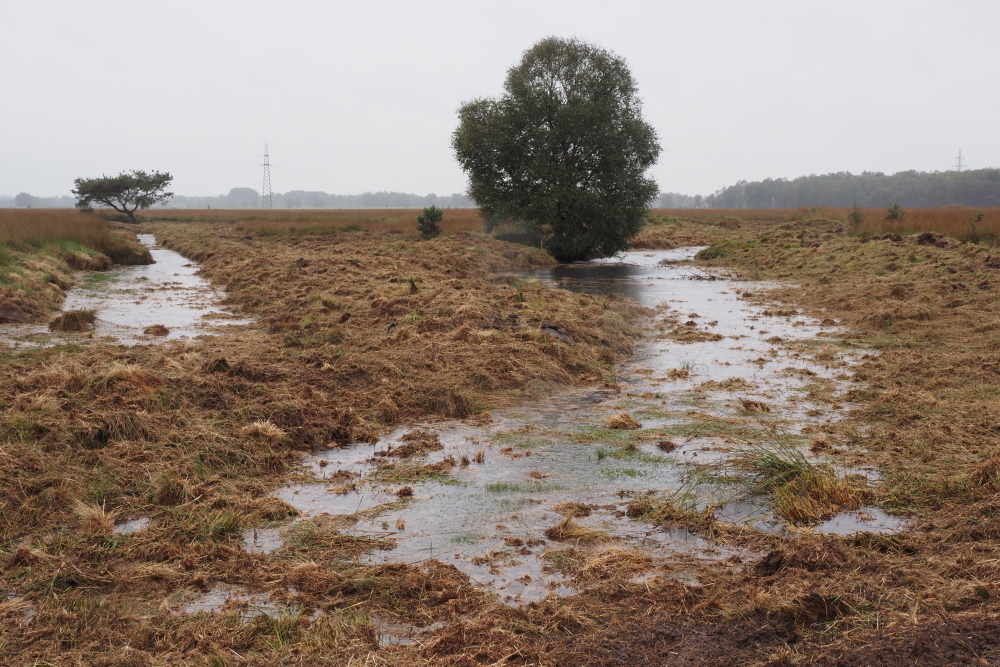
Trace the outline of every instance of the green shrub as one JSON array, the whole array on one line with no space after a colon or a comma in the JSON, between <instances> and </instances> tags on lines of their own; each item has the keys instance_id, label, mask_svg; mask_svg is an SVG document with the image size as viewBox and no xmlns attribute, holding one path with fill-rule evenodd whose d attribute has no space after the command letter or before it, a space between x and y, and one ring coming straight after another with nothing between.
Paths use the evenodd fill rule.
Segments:
<instances>
[{"instance_id":1,"label":"green shrub","mask_svg":"<svg viewBox=\"0 0 1000 667\"><path fill-rule=\"evenodd\" d=\"M433 205L423 209L422 214L417 217L417 230L421 233L424 238L432 238L437 236L442 232L439 223L443 218L443 211Z\"/></svg>"},{"instance_id":2,"label":"green shrub","mask_svg":"<svg viewBox=\"0 0 1000 667\"><path fill-rule=\"evenodd\" d=\"M887 209L886 220L902 220L905 214L897 200L890 204Z\"/></svg>"}]
</instances>

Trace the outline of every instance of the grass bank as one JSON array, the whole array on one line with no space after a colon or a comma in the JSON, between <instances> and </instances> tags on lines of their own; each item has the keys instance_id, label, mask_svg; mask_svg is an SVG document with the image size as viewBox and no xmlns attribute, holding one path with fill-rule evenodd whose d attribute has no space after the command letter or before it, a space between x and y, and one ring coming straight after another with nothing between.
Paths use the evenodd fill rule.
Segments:
<instances>
[{"instance_id":1,"label":"grass bank","mask_svg":"<svg viewBox=\"0 0 1000 667\"><path fill-rule=\"evenodd\" d=\"M58 308L64 297L64 291L73 284L72 274L73 270L106 270L117 264L142 264L152 262L150 254L135 238L131 232L113 226L100 216L83 214L72 210L34 210L0 209L0 322L35 322L45 320L51 311Z\"/></svg>"}]
</instances>

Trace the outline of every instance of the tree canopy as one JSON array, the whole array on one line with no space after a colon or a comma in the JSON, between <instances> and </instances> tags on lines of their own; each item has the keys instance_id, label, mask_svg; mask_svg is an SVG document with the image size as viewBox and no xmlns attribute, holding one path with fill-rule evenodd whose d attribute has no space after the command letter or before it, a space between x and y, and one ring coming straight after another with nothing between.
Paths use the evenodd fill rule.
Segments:
<instances>
[{"instance_id":1,"label":"tree canopy","mask_svg":"<svg viewBox=\"0 0 1000 667\"><path fill-rule=\"evenodd\" d=\"M165 191L174 178L168 173L154 172L150 173L140 170L133 170L113 177L104 176L90 179L80 178L75 179L72 193L77 199L76 206L82 210L93 210L94 204L109 207L128 216L129 220L135 224L135 210L147 209L157 203L168 200L174 193Z\"/></svg>"},{"instance_id":2,"label":"tree canopy","mask_svg":"<svg viewBox=\"0 0 1000 667\"><path fill-rule=\"evenodd\" d=\"M655 130L644 120L635 82L624 60L605 49L577 40L551 37L536 43L508 73L501 97L469 101L459 109L459 124L451 140L457 159L470 178L468 193L483 212L489 230L504 221L515 221L539 236L545 249L562 262L612 255L626 248L641 228L643 212L659 191L657 185L645 173L656 161L660 148Z\"/></svg>"}]
</instances>

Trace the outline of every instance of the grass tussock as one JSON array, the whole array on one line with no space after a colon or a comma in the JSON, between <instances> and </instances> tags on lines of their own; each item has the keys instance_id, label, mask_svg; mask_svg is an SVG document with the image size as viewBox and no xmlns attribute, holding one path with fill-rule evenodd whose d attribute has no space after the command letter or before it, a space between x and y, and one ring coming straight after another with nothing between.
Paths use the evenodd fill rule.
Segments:
<instances>
[{"instance_id":1,"label":"grass tussock","mask_svg":"<svg viewBox=\"0 0 1000 667\"><path fill-rule=\"evenodd\" d=\"M245 437L252 438L256 438L271 442L277 442L282 440L287 436L284 431L269 420L257 420L246 426L241 429L241 434Z\"/></svg>"},{"instance_id":2,"label":"grass tussock","mask_svg":"<svg viewBox=\"0 0 1000 667\"><path fill-rule=\"evenodd\" d=\"M110 533L114 527L114 513L106 511L104 507L91 503L87 503L78 499L74 499L72 506L72 511L81 521L85 529L90 533L105 534Z\"/></svg>"},{"instance_id":3,"label":"grass tussock","mask_svg":"<svg viewBox=\"0 0 1000 667\"><path fill-rule=\"evenodd\" d=\"M165 326L161 324L154 324L144 328L143 332L145 335L160 336L165 336L169 334L170 330Z\"/></svg>"},{"instance_id":4,"label":"grass tussock","mask_svg":"<svg viewBox=\"0 0 1000 667\"><path fill-rule=\"evenodd\" d=\"M861 479L836 473L829 465L810 461L794 440L773 424L758 420L760 427L753 435L731 451L723 461L715 465L715 473L719 478L744 484L750 494L763 494L770 498L774 512L793 524L808 524L827 519L840 512L855 510L874 498L874 494Z\"/></svg>"},{"instance_id":5,"label":"grass tussock","mask_svg":"<svg viewBox=\"0 0 1000 667\"><path fill-rule=\"evenodd\" d=\"M634 430L641 429L642 425L632 416L624 412L620 412L605 419L604 423L607 428L619 430Z\"/></svg>"},{"instance_id":6,"label":"grass tussock","mask_svg":"<svg viewBox=\"0 0 1000 667\"><path fill-rule=\"evenodd\" d=\"M75 311L68 311L58 316L49 323L48 327L50 331L59 332L86 332L92 328L96 320L96 312L93 310L79 310Z\"/></svg>"}]
</instances>

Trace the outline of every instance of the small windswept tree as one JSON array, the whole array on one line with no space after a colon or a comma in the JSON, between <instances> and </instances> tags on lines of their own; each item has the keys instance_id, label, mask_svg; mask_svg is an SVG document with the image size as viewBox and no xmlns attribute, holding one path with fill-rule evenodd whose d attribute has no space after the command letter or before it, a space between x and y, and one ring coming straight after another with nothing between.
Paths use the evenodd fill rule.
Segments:
<instances>
[{"instance_id":1,"label":"small windswept tree","mask_svg":"<svg viewBox=\"0 0 1000 667\"><path fill-rule=\"evenodd\" d=\"M147 209L158 203L168 201L174 194L166 191L173 179L171 174L158 172L148 173L141 170L133 170L113 177L103 176L99 178L77 178L72 193L77 199L76 207L84 211L91 211L96 205L111 208L126 215L131 223L136 223L135 212L140 209Z\"/></svg>"},{"instance_id":2,"label":"small windswept tree","mask_svg":"<svg viewBox=\"0 0 1000 667\"><path fill-rule=\"evenodd\" d=\"M417 217L417 230L426 238L432 238L440 235L441 231L439 224L443 218L443 211L433 205L423 209L422 214Z\"/></svg>"}]
</instances>

